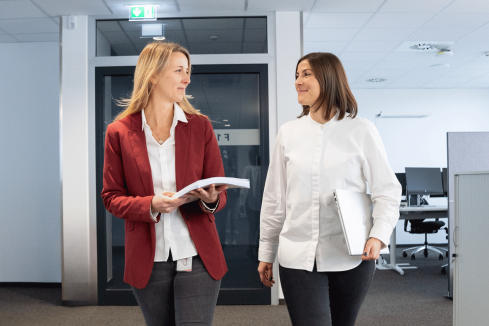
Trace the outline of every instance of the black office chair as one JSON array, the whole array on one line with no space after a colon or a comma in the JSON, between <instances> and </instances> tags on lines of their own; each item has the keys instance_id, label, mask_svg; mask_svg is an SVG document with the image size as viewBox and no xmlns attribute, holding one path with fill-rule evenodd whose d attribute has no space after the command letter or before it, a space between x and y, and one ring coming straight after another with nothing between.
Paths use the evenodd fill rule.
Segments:
<instances>
[{"instance_id":1,"label":"black office chair","mask_svg":"<svg viewBox=\"0 0 489 326\"><path fill-rule=\"evenodd\" d=\"M445 253L446 257L448 257L448 250L444 248L430 246L427 241L427 234L436 233L445 226L445 223L440 221L436 217L435 221L415 220L405 220L404 227L404 231L414 234L425 234L425 241L423 246L418 247L414 247L403 250L403 257L407 257L407 251L412 250L414 251L411 254L411 260L415 260L415 254L423 250L425 258L428 256L428 250L434 251L439 254L439 260L443 260L443 250ZM410 223L410 230L407 230L408 222Z\"/></svg>"}]
</instances>

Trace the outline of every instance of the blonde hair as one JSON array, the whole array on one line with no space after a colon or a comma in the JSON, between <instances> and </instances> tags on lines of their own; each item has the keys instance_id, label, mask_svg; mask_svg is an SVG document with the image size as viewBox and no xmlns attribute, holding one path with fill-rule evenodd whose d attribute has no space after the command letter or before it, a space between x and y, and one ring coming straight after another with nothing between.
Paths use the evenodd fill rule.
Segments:
<instances>
[{"instance_id":1,"label":"blonde hair","mask_svg":"<svg viewBox=\"0 0 489 326\"><path fill-rule=\"evenodd\" d=\"M171 53L176 52L182 52L187 58L189 66L189 76L191 67L190 62L190 56L187 50L183 47L175 43L170 43L154 42L146 45L139 56L134 75L134 85L131 97L125 99L117 100L117 104L125 108L122 112L117 115L114 121L122 119L132 114L142 111L148 104L153 86L151 79L158 74L165 70L168 66ZM177 103L186 113L193 114L205 117L190 104L185 95L183 100Z\"/></svg>"}]
</instances>

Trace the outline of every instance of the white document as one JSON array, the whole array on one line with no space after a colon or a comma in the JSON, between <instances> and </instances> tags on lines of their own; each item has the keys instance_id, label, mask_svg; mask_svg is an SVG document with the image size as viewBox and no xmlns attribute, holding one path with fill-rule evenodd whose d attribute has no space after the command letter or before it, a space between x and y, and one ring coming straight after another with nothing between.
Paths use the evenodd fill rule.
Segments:
<instances>
[{"instance_id":1,"label":"white document","mask_svg":"<svg viewBox=\"0 0 489 326\"><path fill-rule=\"evenodd\" d=\"M364 248L373 225L373 221L372 214L373 204L369 195L364 193L335 189L333 191L344 234L350 255L360 255L364 254Z\"/></svg>"},{"instance_id":2,"label":"white document","mask_svg":"<svg viewBox=\"0 0 489 326\"><path fill-rule=\"evenodd\" d=\"M171 198L178 198L188 193L193 190L200 188L206 188L212 184L218 187L222 185L226 185L230 188L250 188L250 183L248 179L233 178L223 177L213 177L211 178L199 180L187 186L176 193Z\"/></svg>"}]
</instances>

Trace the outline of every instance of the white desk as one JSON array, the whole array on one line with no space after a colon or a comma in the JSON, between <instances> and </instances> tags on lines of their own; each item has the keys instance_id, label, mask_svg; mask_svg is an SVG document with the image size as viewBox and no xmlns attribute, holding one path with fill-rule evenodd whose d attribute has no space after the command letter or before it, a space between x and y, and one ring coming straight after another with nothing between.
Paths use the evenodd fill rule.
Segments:
<instances>
[{"instance_id":1,"label":"white desk","mask_svg":"<svg viewBox=\"0 0 489 326\"><path fill-rule=\"evenodd\" d=\"M412 220L416 219L439 218L444 218L448 217L447 213L448 207L447 205L440 205L436 206L421 207L413 206L407 206L399 208L400 214L400 219L408 219ZM382 270L391 269L397 271L400 275L404 275L403 269L411 269L417 267L410 266L407 263L403 264L396 264L396 228L394 228L390 240L390 263L388 264L380 257L376 265L377 269Z\"/></svg>"}]
</instances>

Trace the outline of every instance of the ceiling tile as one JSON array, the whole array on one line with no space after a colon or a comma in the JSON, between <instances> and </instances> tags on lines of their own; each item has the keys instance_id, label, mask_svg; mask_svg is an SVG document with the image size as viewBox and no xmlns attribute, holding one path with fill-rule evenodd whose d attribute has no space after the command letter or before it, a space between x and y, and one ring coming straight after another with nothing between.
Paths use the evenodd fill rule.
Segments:
<instances>
[{"instance_id":1,"label":"ceiling tile","mask_svg":"<svg viewBox=\"0 0 489 326\"><path fill-rule=\"evenodd\" d=\"M445 9L444 8L443 12L466 13L489 13L489 1L473 0L465 0L463 1L455 1Z\"/></svg>"},{"instance_id":2,"label":"ceiling tile","mask_svg":"<svg viewBox=\"0 0 489 326\"><path fill-rule=\"evenodd\" d=\"M389 52L395 50L399 46L401 42L397 41L368 41L370 42L362 41L353 41L343 50L346 52Z\"/></svg>"},{"instance_id":3,"label":"ceiling tile","mask_svg":"<svg viewBox=\"0 0 489 326\"><path fill-rule=\"evenodd\" d=\"M238 42L228 43L211 43L207 42L205 43L191 43L190 48L190 53L198 54L207 53L241 53L241 42L237 43Z\"/></svg>"},{"instance_id":4,"label":"ceiling tile","mask_svg":"<svg viewBox=\"0 0 489 326\"><path fill-rule=\"evenodd\" d=\"M430 20L434 15L433 13L377 13L371 18L365 26L365 28L399 28L420 27Z\"/></svg>"},{"instance_id":5,"label":"ceiling tile","mask_svg":"<svg viewBox=\"0 0 489 326\"><path fill-rule=\"evenodd\" d=\"M30 1L0 1L0 19L30 18L37 18L46 17L46 15L40 10Z\"/></svg>"},{"instance_id":6,"label":"ceiling tile","mask_svg":"<svg viewBox=\"0 0 489 326\"><path fill-rule=\"evenodd\" d=\"M319 42L336 41L349 41L357 34L360 29L304 29L304 42L316 42L321 41Z\"/></svg>"},{"instance_id":7,"label":"ceiling tile","mask_svg":"<svg viewBox=\"0 0 489 326\"><path fill-rule=\"evenodd\" d=\"M466 62L462 61L463 62L457 61L439 60L439 58L434 57L436 58L430 59L420 64L417 68L418 69L425 69L429 70L429 69L445 71L447 72L456 69L464 64ZM431 67L434 65L439 65L441 64L449 64L449 67Z\"/></svg>"},{"instance_id":8,"label":"ceiling tile","mask_svg":"<svg viewBox=\"0 0 489 326\"><path fill-rule=\"evenodd\" d=\"M353 89L380 89L385 87L387 85L383 83L353 83L349 86Z\"/></svg>"},{"instance_id":9,"label":"ceiling tile","mask_svg":"<svg viewBox=\"0 0 489 326\"><path fill-rule=\"evenodd\" d=\"M143 5L145 2L130 0L105 0L105 1L114 14L124 14L129 15L129 6L139 4ZM156 11L158 16L160 17L166 13L174 13L179 11L175 1L173 0L160 0L156 3L148 3L151 5L157 5Z\"/></svg>"},{"instance_id":10,"label":"ceiling tile","mask_svg":"<svg viewBox=\"0 0 489 326\"><path fill-rule=\"evenodd\" d=\"M31 19L24 19L4 20L0 20L0 28L11 34L32 33L59 33L59 27L52 19L48 18L33 18Z\"/></svg>"},{"instance_id":11,"label":"ceiling tile","mask_svg":"<svg viewBox=\"0 0 489 326\"><path fill-rule=\"evenodd\" d=\"M488 83L489 85L489 74L485 74L487 75L484 75L480 77L478 77L474 79L470 80L470 82L475 83Z\"/></svg>"},{"instance_id":12,"label":"ceiling tile","mask_svg":"<svg viewBox=\"0 0 489 326\"><path fill-rule=\"evenodd\" d=\"M105 6L103 2L99 0L85 0L81 1L77 0L65 0L61 1L45 0L35 0L36 3L46 11L49 15L54 16L82 15L109 15L110 13L109 9Z\"/></svg>"},{"instance_id":13,"label":"ceiling tile","mask_svg":"<svg viewBox=\"0 0 489 326\"><path fill-rule=\"evenodd\" d=\"M460 85L459 85L455 88L472 89L485 89L489 88L489 83L475 83L467 82L469 83L464 83Z\"/></svg>"},{"instance_id":14,"label":"ceiling tile","mask_svg":"<svg viewBox=\"0 0 489 326\"><path fill-rule=\"evenodd\" d=\"M132 45L120 44L111 44L111 48L116 52L118 56L135 55L135 51L137 53L141 51L137 51Z\"/></svg>"},{"instance_id":15,"label":"ceiling tile","mask_svg":"<svg viewBox=\"0 0 489 326\"><path fill-rule=\"evenodd\" d=\"M310 13L305 21L304 28L362 28L372 15L371 13Z\"/></svg>"},{"instance_id":16,"label":"ceiling tile","mask_svg":"<svg viewBox=\"0 0 489 326\"><path fill-rule=\"evenodd\" d=\"M2 34L6 34L6 32L4 32L4 31L0 29L0 36Z\"/></svg>"},{"instance_id":17,"label":"ceiling tile","mask_svg":"<svg viewBox=\"0 0 489 326\"><path fill-rule=\"evenodd\" d=\"M0 43L16 43L19 41L13 37L9 35L0 35Z\"/></svg>"},{"instance_id":18,"label":"ceiling tile","mask_svg":"<svg viewBox=\"0 0 489 326\"><path fill-rule=\"evenodd\" d=\"M245 29L244 40L246 42L265 42L267 39L267 33L266 29L261 30L257 29Z\"/></svg>"},{"instance_id":19,"label":"ceiling tile","mask_svg":"<svg viewBox=\"0 0 489 326\"><path fill-rule=\"evenodd\" d=\"M358 78L364 75L368 70L369 69L361 69L357 70L349 69L345 69L346 71L347 77L348 79L353 81Z\"/></svg>"},{"instance_id":20,"label":"ceiling tile","mask_svg":"<svg viewBox=\"0 0 489 326\"><path fill-rule=\"evenodd\" d=\"M402 76L395 80L395 81L399 83L427 83L432 81L436 79L438 77L434 76Z\"/></svg>"},{"instance_id":21,"label":"ceiling tile","mask_svg":"<svg viewBox=\"0 0 489 326\"><path fill-rule=\"evenodd\" d=\"M422 40L437 40L452 41L454 42L458 40L471 33L474 29L460 28L427 28L423 27L407 38L407 40L411 40L415 41Z\"/></svg>"},{"instance_id":22,"label":"ceiling tile","mask_svg":"<svg viewBox=\"0 0 489 326\"><path fill-rule=\"evenodd\" d=\"M59 33L45 33L41 34L20 34L14 35L19 41L24 42L58 42L59 40Z\"/></svg>"},{"instance_id":23,"label":"ceiling tile","mask_svg":"<svg viewBox=\"0 0 489 326\"><path fill-rule=\"evenodd\" d=\"M324 0L320 1L316 1L313 10L315 12L360 12L364 13L371 12L375 12L382 4L385 0L364 0L360 1L356 0L343 0L339 1L335 0Z\"/></svg>"},{"instance_id":24,"label":"ceiling tile","mask_svg":"<svg viewBox=\"0 0 489 326\"><path fill-rule=\"evenodd\" d=\"M342 63L346 71L353 70L366 70L370 69L378 63L376 61L368 62L348 61L342 61Z\"/></svg>"},{"instance_id":25,"label":"ceiling tile","mask_svg":"<svg viewBox=\"0 0 489 326\"><path fill-rule=\"evenodd\" d=\"M474 77L479 77L488 73L489 73L489 69L485 70L470 70L460 69L461 68L454 70L447 73L445 76L462 77L471 77L476 78Z\"/></svg>"},{"instance_id":26,"label":"ceiling tile","mask_svg":"<svg viewBox=\"0 0 489 326\"><path fill-rule=\"evenodd\" d=\"M451 83L447 82L431 82L422 86L422 88L433 89L438 89L449 88L447 89L455 88L462 83L458 82Z\"/></svg>"},{"instance_id":27,"label":"ceiling tile","mask_svg":"<svg viewBox=\"0 0 489 326\"><path fill-rule=\"evenodd\" d=\"M186 31L187 38L190 43L201 43L201 42L213 44L216 43L227 43L242 42L242 34L243 34L242 30L231 29L229 30L192 30ZM214 35L220 36L217 40L211 43L209 37Z\"/></svg>"},{"instance_id":28,"label":"ceiling tile","mask_svg":"<svg viewBox=\"0 0 489 326\"><path fill-rule=\"evenodd\" d=\"M263 52L263 50L266 44L264 43L266 42L244 42L243 45L243 52L246 53L259 53Z\"/></svg>"},{"instance_id":29,"label":"ceiling tile","mask_svg":"<svg viewBox=\"0 0 489 326\"><path fill-rule=\"evenodd\" d=\"M470 52L479 53L483 54L484 52L489 51L489 40L486 40L482 41L482 40L479 42L466 42L464 41L458 42L450 46L450 49L455 52L453 53L464 52Z\"/></svg>"},{"instance_id":30,"label":"ceiling tile","mask_svg":"<svg viewBox=\"0 0 489 326\"><path fill-rule=\"evenodd\" d=\"M352 52L344 52L346 53L342 53L339 57L341 61L356 61L360 62L367 61L379 61L389 53L387 52L358 52L360 53Z\"/></svg>"},{"instance_id":31,"label":"ceiling tile","mask_svg":"<svg viewBox=\"0 0 489 326\"><path fill-rule=\"evenodd\" d=\"M487 54L483 53L476 53L479 55L472 61L478 61L489 62L489 50Z\"/></svg>"},{"instance_id":32,"label":"ceiling tile","mask_svg":"<svg viewBox=\"0 0 489 326\"><path fill-rule=\"evenodd\" d=\"M462 77L460 76L456 77L452 76L448 76L444 75L434 80L433 83L437 83L454 84L459 84L467 82L474 79L473 77Z\"/></svg>"},{"instance_id":33,"label":"ceiling tile","mask_svg":"<svg viewBox=\"0 0 489 326\"><path fill-rule=\"evenodd\" d=\"M130 42L128 38L126 36L124 32L104 32L103 35L104 35L111 45L118 44L130 44Z\"/></svg>"},{"instance_id":34,"label":"ceiling tile","mask_svg":"<svg viewBox=\"0 0 489 326\"><path fill-rule=\"evenodd\" d=\"M408 0L410 1L402 0L390 0L385 2L383 6L380 8L379 12L398 12L407 13L412 12L419 13L438 12L454 1L452 0L428 0L430 1L422 0Z\"/></svg>"},{"instance_id":35,"label":"ceiling tile","mask_svg":"<svg viewBox=\"0 0 489 326\"><path fill-rule=\"evenodd\" d=\"M347 46L348 42L304 42L304 53L318 52L322 52L339 53Z\"/></svg>"},{"instance_id":36,"label":"ceiling tile","mask_svg":"<svg viewBox=\"0 0 489 326\"><path fill-rule=\"evenodd\" d=\"M367 78L387 78L385 79L396 78L404 75L410 70L402 69L394 69L390 70L386 69L371 69L361 77Z\"/></svg>"},{"instance_id":37,"label":"ceiling tile","mask_svg":"<svg viewBox=\"0 0 489 326\"><path fill-rule=\"evenodd\" d=\"M382 61L375 65L375 69L396 69L394 70L403 69L412 69L419 65L421 63L417 62L410 61L400 62L390 62Z\"/></svg>"},{"instance_id":38,"label":"ceiling tile","mask_svg":"<svg viewBox=\"0 0 489 326\"><path fill-rule=\"evenodd\" d=\"M420 83L391 83L387 85L384 87L387 89L415 89L419 88L424 84Z\"/></svg>"},{"instance_id":39,"label":"ceiling tile","mask_svg":"<svg viewBox=\"0 0 489 326\"><path fill-rule=\"evenodd\" d=\"M201 18L197 18L195 19L182 19L183 24L185 29L188 30L214 29L220 29L224 30L233 29L243 29L244 18L207 18L209 19Z\"/></svg>"},{"instance_id":40,"label":"ceiling tile","mask_svg":"<svg viewBox=\"0 0 489 326\"><path fill-rule=\"evenodd\" d=\"M475 61L471 61L473 62L469 62L461 66L460 68L465 69L480 69L478 70L485 69L489 69L489 62Z\"/></svg>"},{"instance_id":41,"label":"ceiling tile","mask_svg":"<svg viewBox=\"0 0 489 326\"><path fill-rule=\"evenodd\" d=\"M261 0L248 0L248 4L247 11L253 12L254 11L310 11L312 7L315 2L314 0L303 0L299 1L295 0L269 0L265 1ZM245 7L245 1L243 0L241 9Z\"/></svg>"},{"instance_id":42,"label":"ceiling tile","mask_svg":"<svg viewBox=\"0 0 489 326\"><path fill-rule=\"evenodd\" d=\"M441 13L434 17L423 27L428 28L442 28L440 27L449 28L477 28L488 22L489 22L489 13L484 14L466 13Z\"/></svg>"},{"instance_id":43,"label":"ceiling tile","mask_svg":"<svg viewBox=\"0 0 489 326\"><path fill-rule=\"evenodd\" d=\"M245 0L215 0L211 1L193 0L178 0L178 2L181 12L189 12L212 11L225 11L244 12L245 4Z\"/></svg>"},{"instance_id":44,"label":"ceiling tile","mask_svg":"<svg viewBox=\"0 0 489 326\"><path fill-rule=\"evenodd\" d=\"M267 19L259 18L245 18L245 28L250 29L266 29L267 27Z\"/></svg>"},{"instance_id":45,"label":"ceiling tile","mask_svg":"<svg viewBox=\"0 0 489 326\"><path fill-rule=\"evenodd\" d=\"M485 24L487 25L482 26L476 30L474 30L469 34L463 37L465 38L459 41L467 42L480 42L488 39L489 35L489 24Z\"/></svg>"},{"instance_id":46,"label":"ceiling tile","mask_svg":"<svg viewBox=\"0 0 489 326\"><path fill-rule=\"evenodd\" d=\"M365 28L360 30L360 31L355 37L355 41L395 41L399 40L402 41L404 40L416 31L416 28Z\"/></svg>"},{"instance_id":47,"label":"ceiling tile","mask_svg":"<svg viewBox=\"0 0 489 326\"><path fill-rule=\"evenodd\" d=\"M426 52L419 52L413 51L411 52L393 52L387 55L383 60L384 61L398 62L401 61L410 61L421 62L433 57L434 53Z\"/></svg>"},{"instance_id":48,"label":"ceiling tile","mask_svg":"<svg viewBox=\"0 0 489 326\"><path fill-rule=\"evenodd\" d=\"M422 69L413 69L406 73L405 76L410 77L437 77L445 74L450 70L436 69L429 69L426 68Z\"/></svg>"},{"instance_id":49,"label":"ceiling tile","mask_svg":"<svg viewBox=\"0 0 489 326\"><path fill-rule=\"evenodd\" d=\"M97 21L97 29L102 32L118 32L122 31L121 26L118 21Z\"/></svg>"}]
</instances>

